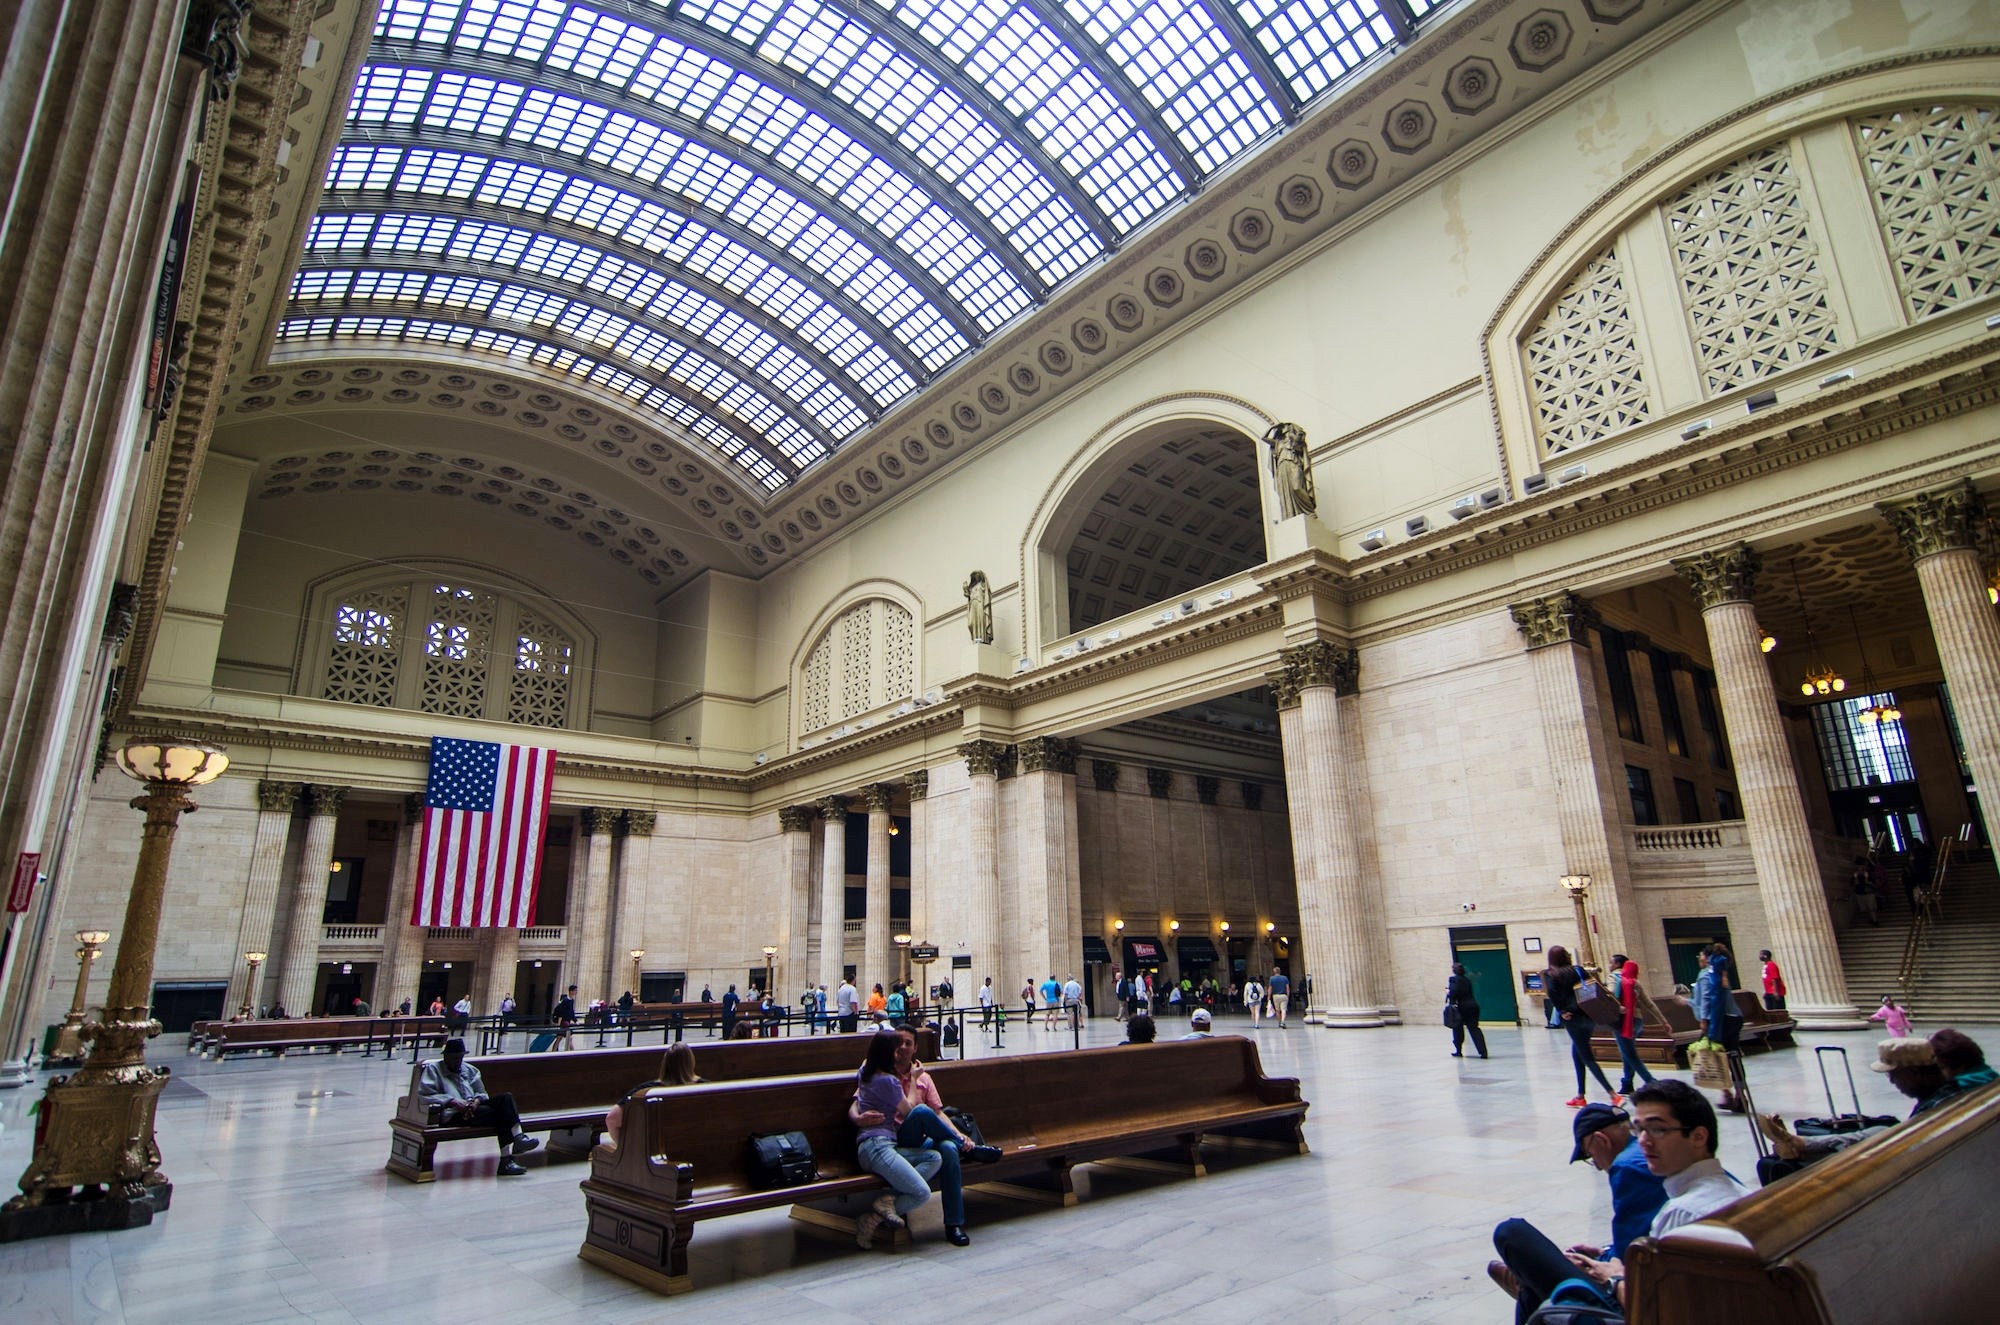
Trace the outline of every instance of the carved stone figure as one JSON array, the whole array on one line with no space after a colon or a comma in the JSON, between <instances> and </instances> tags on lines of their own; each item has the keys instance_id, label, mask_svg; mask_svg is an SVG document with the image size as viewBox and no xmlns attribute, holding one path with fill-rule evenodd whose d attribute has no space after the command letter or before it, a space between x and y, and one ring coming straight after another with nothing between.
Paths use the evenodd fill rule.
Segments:
<instances>
[{"instance_id":1,"label":"carved stone figure","mask_svg":"<svg viewBox=\"0 0 2000 1325\"><path fill-rule=\"evenodd\" d=\"M963 588L968 604L967 623L970 638L977 643L992 644L994 637L990 586L983 571L974 570Z\"/></svg>"},{"instance_id":2,"label":"carved stone figure","mask_svg":"<svg viewBox=\"0 0 2000 1325\"><path fill-rule=\"evenodd\" d=\"M1274 482L1280 501L1282 519L1301 514L1316 514L1316 495L1305 430L1295 423L1283 422L1271 426L1263 438L1272 448L1270 461Z\"/></svg>"}]
</instances>

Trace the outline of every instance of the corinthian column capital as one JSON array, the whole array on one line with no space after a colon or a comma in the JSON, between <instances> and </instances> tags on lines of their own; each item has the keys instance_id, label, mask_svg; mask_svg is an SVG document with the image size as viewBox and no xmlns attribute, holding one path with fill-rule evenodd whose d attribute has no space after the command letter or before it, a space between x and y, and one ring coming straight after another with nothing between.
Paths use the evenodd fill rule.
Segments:
<instances>
[{"instance_id":1,"label":"corinthian column capital","mask_svg":"<svg viewBox=\"0 0 2000 1325\"><path fill-rule=\"evenodd\" d=\"M1756 578L1761 568L1761 558L1747 543L1739 543L1735 547L1675 560L1672 565L1687 584L1704 612L1726 603L1752 601Z\"/></svg>"},{"instance_id":2,"label":"corinthian column capital","mask_svg":"<svg viewBox=\"0 0 2000 1325\"><path fill-rule=\"evenodd\" d=\"M1978 548L1988 517L1982 498L1969 479L1947 488L1920 494L1906 502L1882 505L1877 508L1890 524L1912 562L1947 551Z\"/></svg>"},{"instance_id":3,"label":"corinthian column capital","mask_svg":"<svg viewBox=\"0 0 2000 1325\"><path fill-rule=\"evenodd\" d=\"M1020 744L1020 758L1022 771L1026 773L1048 772L1071 774L1075 773L1077 753L1076 743L1065 738L1055 737L1037 737Z\"/></svg>"},{"instance_id":4,"label":"corinthian column capital","mask_svg":"<svg viewBox=\"0 0 2000 1325\"><path fill-rule=\"evenodd\" d=\"M911 801L926 799L928 793L929 773L928 769L917 769L906 775L904 780L908 790Z\"/></svg>"},{"instance_id":5,"label":"corinthian column capital","mask_svg":"<svg viewBox=\"0 0 2000 1325\"><path fill-rule=\"evenodd\" d=\"M1294 690L1298 691L1330 685L1340 696L1358 693L1358 651L1329 641L1317 640L1282 650L1280 654L1287 676Z\"/></svg>"},{"instance_id":6,"label":"corinthian column capital","mask_svg":"<svg viewBox=\"0 0 2000 1325\"><path fill-rule=\"evenodd\" d=\"M959 752L972 776L997 776L1004 748L999 742L975 740L961 744Z\"/></svg>"},{"instance_id":7,"label":"corinthian column capital","mask_svg":"<svg viewBox=\"0 0 2000 1325\"><path fill-rule=\"evenodd\" d=\"M330 817L338 815L349 787L315 784L309 788L310 813L314 817L325 816Z\"/></svg>"},{"instance_id":8,"label":"corinthian column capital","mask_svg":"<svg viewBox=\"0 0 2000 1325\"><path fill-rule=\"evenodd\" d=\"M831 823L844 821L848 810L848 803L845 797L836 795L823 798L815 803L815 807L824 820Z\"/></svg>"},{"instance_id":9,"label":"corinthian column capital","mask_svg":"<svg viewBox=\"0 0 2000 1325\"><path fill-rule=\"evenodd\" d=\"M812 805L793 805L780 807L779 814L781 830L785 832L810 832L816 817L816 811Z\"/></svg>"},{"instance_id":10,"label":"corinthian column capital","mask_svg":"<svg viewBox=\"0 0 2000 1325\"><path fill-rule=\"evenodd\" d=\"M289 814L294 808L302 792L301 784L293 782L262 780L258 783L257 793L260 809L267 812L281 812Z\"/></svg>"},{"instance_id":11,"label":"corinthian column capital","mask_svg":"<svg viewBox=\"0 0 2000 1325\"><path fill-rule=\"evenodd\" d=\"M863 788L863 797L870 813L888 813L891 809L896 788L893 784L884 782L869 784Z\"/></svg>"},{"instance_id":12,"label":"corinthian column capital","mask_svg":"<svg viewBox=\"0 0 2000 1325\"><path fill-rule=\"evenodd\" d=\"M1531 650L1563 643L1586 644L1588 630L1595 616L1590 604L1574 592L1564 591L1559 593L1531 599L1509 605L1510 615Z\"/></svg>"}]
</instances>

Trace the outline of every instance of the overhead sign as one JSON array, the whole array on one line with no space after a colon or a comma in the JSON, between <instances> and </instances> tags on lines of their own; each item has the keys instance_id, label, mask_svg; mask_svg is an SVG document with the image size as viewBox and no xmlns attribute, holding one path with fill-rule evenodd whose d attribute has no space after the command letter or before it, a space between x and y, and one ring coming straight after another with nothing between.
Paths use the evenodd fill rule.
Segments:
<instances>
[{"instance_id":1,"label":"overhead sign","mask_svg":"<svg viewBox=\"0 0 2000 1325\"><path fill-rule=\"evenodd\" d=\"M918 964L928 964L935 961L939 955L939 950L936 945L922 944L912 946L910 950L911 961Z\"/></svg>"}]
</instances>

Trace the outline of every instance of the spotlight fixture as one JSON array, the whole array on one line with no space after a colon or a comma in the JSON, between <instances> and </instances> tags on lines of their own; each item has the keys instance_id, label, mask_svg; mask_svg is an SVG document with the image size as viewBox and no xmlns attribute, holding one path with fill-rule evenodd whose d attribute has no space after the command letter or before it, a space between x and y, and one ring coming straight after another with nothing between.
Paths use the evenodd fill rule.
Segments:
<instances>
[{"instance_id":1,"label":"spotlight fixture","mask_svg":"<svg viewBox=\"0 0 2000 1325\"><path fill-rule=\"evenodd\" d=\"M1219 605L1233 600L1234 595L1232 589L1224 589L1215 594L1210 600L1212 605Z\"/></svg>"},{"instance_id":2,"label":"spotlight fixture","mask_svg":"<svg viewBox=\"0 0 2000 1325\"><path fill-rule=\"evenodd\" d=\"M1469 494L1454 501L1448 511L1449 516L1455 520L1461 520L1474 514L1480 509L1478 496L1474 494Z\"/></svg>"},{"instance_id":3,"label":"spotlight fixture","mask_svg":"<svg viewBox=\"0 0 2000 1325\"><path fill-rule=\"evenodd\" d=\"M1855 373L1851 370L1842 370L1828 375L1819 380L1818 387L1824 389L1853 380Z\"/></svg>"},{"instance_id":4,"label":"spotlight fixture","mask_svg":"<svg viewBox=\"0 0 2000 1325\"><path fill-rule=\"evenodd\" d=\"M1406 519L1406 536L1413 538L1422 536L1429 531L1428 516L1420 515Z\"/></svg>"},{"instance_id":5,"label":"spotlight fixture","mask_svg":"<svg viewBox=\"0 0 2000 1325\"><path fill-rule=\"evenodd\" d=\"M1693 440L1713 427L1713 418L1699 420L1684 429L1680 434L1681 440Z\"/></svg>"},{"instance_id":6,"label":"spotlight fixture","mask_svg":"<svg viewBox=\"0 0 2000 1325\"><path fill-rule=\"evenodd\" d=\"M1559 475L1559 483L1567 484L1584 478L1587 474L1587 464L1581 462L1564 468Z\"/></svg>"},{"instance_id":7,"label":"spotlight fixture","mask_svg":"<svg viewBox=\"0 0 2000 1325\"><path fill-rule=\"evenodd\" d=\"M1386 530L1377 528L1364 534L1359 540L1360 546L1365 552L1376 552L1386 546Z\"/></svg>"},{"instance_id":8,"label":"spotlight fixture","mask_svg":"<svg viewBox=\"0 0 2000 1325\"><path fill-rule=\"evenodd\" d=\"M1545 491L1549 485L1549 477L1544 473L1536 473L1525 476L1522 481L1522 489L1525 496L1537 495Z\"/></svg>"},{"instance_id":9,"label":"spotlight fixture","mask_svg":"<svg viewBox=\"0 0 2000 1325\"><path fill-rule=\"evenodd\" d=\"M1482 491L1479 495L1479 502L1482 509L1493 509L1500 505L1504 498L1504 490L1499 487L1493 487Z\"/></svg>"},{"instance_id":10,"label":"spotlight fixture","mask_svg":"<svg viewBox=\"0 0 2000 1325\"><path fill-rule=\"evenodd\" d=\"M1746 412L1753 413L1778 404L1778 394L1773 388L1751 394L1745 398Z\"/></svg>"}]
</instances>

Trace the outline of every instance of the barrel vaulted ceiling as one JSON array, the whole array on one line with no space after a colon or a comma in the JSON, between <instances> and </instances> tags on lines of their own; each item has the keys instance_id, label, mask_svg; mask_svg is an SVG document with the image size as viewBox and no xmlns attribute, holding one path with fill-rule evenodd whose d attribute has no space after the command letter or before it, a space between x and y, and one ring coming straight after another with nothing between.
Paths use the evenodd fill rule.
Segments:
<instances>
[{"instance_id":1,"label":"barrel vaulted ceiling","mask_svg":"<svg viewBox=\"0 0 2000 1325\"><path fill-rule=\"evenodd\" d=\"M368 29L350 25L340 83L293 106L295 137L314 136L324 172L296 192L298 250L267 292L253 360L239 360L228 418L346 409L454 412L533 434L621 471L749 573L775 565L1140 343L1676 9L1684 0L1558 0L1542 9L1454 0L721 0L380 0ZM681 571L671 558L650 560L664 580Z\"/></svg>"}]
</instances>

